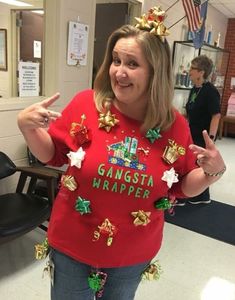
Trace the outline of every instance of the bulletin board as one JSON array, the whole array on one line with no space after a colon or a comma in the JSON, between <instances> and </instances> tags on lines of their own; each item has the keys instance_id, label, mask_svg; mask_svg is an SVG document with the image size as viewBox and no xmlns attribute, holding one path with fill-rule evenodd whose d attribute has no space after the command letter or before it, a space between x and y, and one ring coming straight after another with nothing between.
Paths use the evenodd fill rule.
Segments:
<instances>
[{"instance_id":1,"label":"bulletin board","mask_svg":"<svg viewBox=\"0 0 235 300\"><path fill-rule=\"evenodd\" d=\"M69 23L68 34L68 39L67 60L67 64L71 66L80 65L84 66L87 64L87 60L88 40L89 26L78 22L74 22L70 21Z\"/></svg>"}]
</instances>

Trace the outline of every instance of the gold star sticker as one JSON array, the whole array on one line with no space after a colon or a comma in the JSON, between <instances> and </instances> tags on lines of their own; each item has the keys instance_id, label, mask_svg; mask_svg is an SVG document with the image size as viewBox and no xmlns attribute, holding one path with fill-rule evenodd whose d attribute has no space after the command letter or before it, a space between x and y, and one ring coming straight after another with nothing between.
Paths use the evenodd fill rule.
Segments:
<instances>
[{"instance_id":1,"label":"gold star sticker","mask_svg":"<svg viewBox=\"0 0 235 300\"><path fill-rule=\"evenodd\" d=\"M133 223L137 226L140 225L146 226L149 222L150 224L150 218L151 212L146 212L142 210L137 211L139 212L132 212L131 215L135 218Z\"/></svg>"},{"instance_id":2,"label":"gold star sticker","mask_svg":"<svg viewBox=\"0 0 235 300\"><path fill-rule=\"evenodd\" d=\"M99 128L104 128L108 133L111 129L111 128L115 126L119 121L118 119L115 119L115 115L113 113L112 115L110 111L109 110L106 114L102 113L100 113L98 121L99 121Z\"/></svg>"}]
</instances>

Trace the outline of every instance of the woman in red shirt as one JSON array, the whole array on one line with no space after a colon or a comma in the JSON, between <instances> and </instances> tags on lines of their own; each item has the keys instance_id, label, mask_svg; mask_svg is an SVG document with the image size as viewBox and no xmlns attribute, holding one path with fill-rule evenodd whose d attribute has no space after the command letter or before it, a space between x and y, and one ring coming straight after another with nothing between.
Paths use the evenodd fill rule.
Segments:
<instances>
[{"instance_id":1,"label":"woman in red shirt","mask_svg":"<svg viewBox=\"0 0 235 300\"><path fill-rule=\"evenodd\" d=\"M109 38L103 64L98 72L94 84L94 90L86 90L77 94L61 113L53 112L49 107L58 98L59 94L26 108L18 115L18 124L30 149L39 160L55 166L69 165L61 181L61 187L54 204L48 231L48 240L51 248L50 263L54 275L51 290L52 300L94 299L94 296L106 300L121 300L134 299L135 292L146 268L152 273L153 265L149 269L148 266L161 247L164 221L164 208L173 208L175 197L190 197L199 193L218 179L225 169L224 162L220 154L206 132L202 133L207 147L203 148L193 145L187 122L172 106L173 88L170 50L165 37L167 30L161 21L165 13L156 7L149 11L147 16L140 18L136 27L126 25L113 32ZM195 163L196 159L200 160L200 167Z\"/></svg>"}]
</instances>

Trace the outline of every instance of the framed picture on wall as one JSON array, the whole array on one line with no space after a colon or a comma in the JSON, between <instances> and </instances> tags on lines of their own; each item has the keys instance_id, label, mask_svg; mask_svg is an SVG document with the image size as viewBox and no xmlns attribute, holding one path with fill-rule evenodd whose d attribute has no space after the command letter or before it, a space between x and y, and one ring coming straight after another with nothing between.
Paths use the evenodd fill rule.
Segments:
<instances>
[{"instance_id":1,"label":"framed picture on wall","mask_svg":"<svg viewBox=\"0 0 235 300\"><path fill-rule=\"evenodd\" d=\"M5 29L0 29L0 71L7 71L7 30Z\"/></svg>"}]
</instances>

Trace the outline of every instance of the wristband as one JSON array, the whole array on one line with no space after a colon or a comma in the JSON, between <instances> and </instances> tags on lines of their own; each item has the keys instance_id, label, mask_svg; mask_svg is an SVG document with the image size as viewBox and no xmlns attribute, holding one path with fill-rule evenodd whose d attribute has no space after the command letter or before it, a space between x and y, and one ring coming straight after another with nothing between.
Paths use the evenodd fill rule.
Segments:
<instances>
[{"instance_id":1,"label":"wristband","mask_svg":"<svg viewBox=\"0 0 235 300\"><path fill-rule=\"evenodd\" d=\"M226 166L224 166L222 170L216 173L211 173L204 171L204 173L206 176L213 177L219 177L223 175L226 170Z\"/></svg>"}]
</instances>

